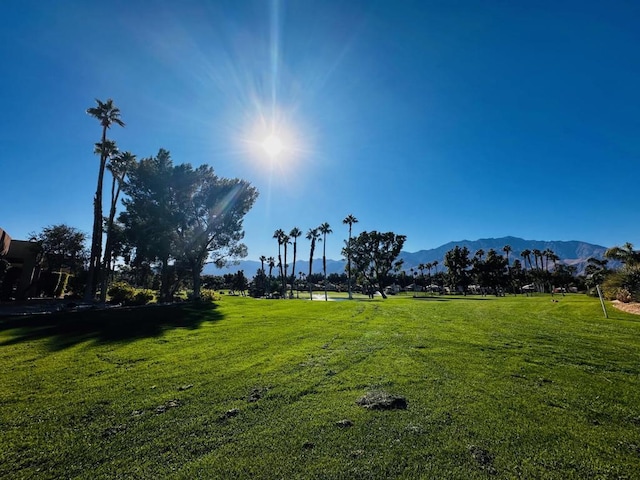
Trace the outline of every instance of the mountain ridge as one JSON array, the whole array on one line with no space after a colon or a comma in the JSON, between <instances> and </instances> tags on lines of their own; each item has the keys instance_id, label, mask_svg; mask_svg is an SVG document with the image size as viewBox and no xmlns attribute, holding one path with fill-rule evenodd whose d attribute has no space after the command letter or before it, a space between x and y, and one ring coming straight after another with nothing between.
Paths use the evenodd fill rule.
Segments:
<instances>
[{"instance_id":1,"label":"mountain ridge","mask_svg":"<svg viewBox=\"0 0 640 480\"><path fill-rule=\"evenodd\" d=\"M526 249L530 250L537 249L543 251L548 248L560 257L559 263L576 266L578 273L583 273L588 259L592 257L602 259L607 247L576 240L565 241L561 240L529 240L512 236L494 238L483 238L476 240L466 240L452 241L432 249L425 249L414 252L401 251L399 258L404 259L403 268L405 272L422 264L438 261L439 268L444 268L444 260L446 252L457 246L468 248L472 257L479 248L487 251L492 248L504 256L502 248L506 245L510 245L512 249L509 255L510 264L515 259L522 261L521 252ZM203 274L221 275L243 270L247 277L252 277L262 265L259 261L251 260L241 260L236 264L218 270L214 265L206 265ZM343 273L346 262L344 259L339 260L327 259L327 273ZM309 261L297 259L296 264L296 271L307 274L309 270ZM322 273L322 258L313 258L313 273ZM264 268L268 273L268 265ZM289 268L293 267L290 262Z\"/></svg>"}]
</instances>

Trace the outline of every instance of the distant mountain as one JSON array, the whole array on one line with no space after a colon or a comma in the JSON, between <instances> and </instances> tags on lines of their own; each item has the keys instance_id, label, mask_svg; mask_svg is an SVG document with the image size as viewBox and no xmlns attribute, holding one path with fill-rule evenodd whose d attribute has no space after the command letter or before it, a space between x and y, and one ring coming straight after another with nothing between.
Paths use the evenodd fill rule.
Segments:
<instances>
[{"instance_id":1,"label":"distant mountain","mask_svg":"<svg viewBox=\"0 0 640 480\"><path fill-rule=\"evenodd\" d=\"M223 269L219 269L212 265L206 265L203 272L204 274L215 275L221 275L229 273L235 273L240 270L244 271L245 276L252 278L261 267L261 262L250 260L244 260L235 265L231 265ZM341 273L345 271L346 260L335 260L327 259L327 273ZM296 274L302 272L307 275L309 270L309 261L296 259ZM313 273L322 273L323 269L321 257L313 260ZM292 261L288 257L289 269L289 274L291 273ZM273 276L278 275L277 270L277 266L273 270ZM265 263L265 270L268 274L268 265Z\"/></svg>"},{"instance_id":2,"label":"distant mountain","mask_svg":"<svg viewBox=\"0 0 640 480\"><path fill-rule=\"evenodd\" d=\"M420 264L431 263L436 260L439 262L438 270L444 269L444 260L446 252L457 246L466 246L472 255L479 249L486 251L493 249L499 253L504 254L502 248L506 245L510 245L512 250L509 256L511 263L516 258L522 261L521 252L526 249L531 250L537 249L543 251L548 248L560 257L560 263L576 266L578 273L582 273L586 265L587 259L592 257L602 259L607 248L602 246L579 241L550 241L528 240L516 237L508 236L506 237L481 239L472 241L468 240L454 241L433 249L419 251L414 253L402 251L399 257L405 261L403 265L404 271L416 267ZM247 277L253 277L262 264L258 261L246 260L224 269L218 269L212 265L205 266L204 274L221 275L227 273L234 273L242 269ZM327 273L340 273L344 272L346 260L327 260ZM296 272L308 273L309 262L304 260L296 260ZM313 259L313 273L322 273L322 259ZM268 271L268 266L264 269Z\"/></svg>"},{"instance_id":3,"label":"distant mountain","mask_svg":"<svg viewBox=\"0 0 640 480\"><path fill-rule=\"evenodd\" d=\"M578 273L582 273L586 265L587 259L592 257L602 259L607 248L602 246L579 241L550 241L528 240L516 237L509 236L505 237L481 239L473 241L465 240L450 242L434 249L418 251L414 253L402 252L400 256L404 261L404 269L415 268L422 263L429 263L437 260L442 267L444 263L445 253L457 246L466 246L472 255L479 249L486 251L493 249L499 253L504 254L502 248L506 245L510 245L512 249L509 255L510 262L517 258L522 261L521 252L525 250L532 250L537 249L541 251L549 249L560 257L560 263L576 266Z\"/></svg>"}]
</instances>

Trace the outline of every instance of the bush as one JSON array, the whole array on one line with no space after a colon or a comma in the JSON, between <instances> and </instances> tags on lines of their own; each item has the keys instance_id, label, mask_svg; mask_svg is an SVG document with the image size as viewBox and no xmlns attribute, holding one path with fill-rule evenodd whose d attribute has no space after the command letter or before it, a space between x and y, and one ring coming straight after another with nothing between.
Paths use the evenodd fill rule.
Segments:
<instances>
[{"instance_id":1,"label":"bush","mask_svg":"<svg viewBox=\"0 0 640 480\"><path fill-rule=\"evenodd\" d=\"M107 293L108 293L111 303L117 303L126 304L131 303L136 295L136 289L130 285L126 282L121 281L112 284L109 288Z\"/></svg>"},{"instance_id":2,"label":"bush","mask_svg":"<svg viewBox=\"0 0 640 480\"><path fill-rule=\"evenodd\" d=\"M199 299L196 299L193 293L189 294L189 299L193 301L198 301L204 303L212 303L217 300L216 293L214 290L206 289L201 289Z\"/></svg>"},{"instance_id":3,"label":"bush","mask_svg":"<svg viewBox=\"0 0 640 480\"><path fill-rule=\"evenodd\" d=\"M603 294L607 300L618 300L627 303L633 301L640 301L640 269L636 267L623 267L622 269L607 276L602 286Z\"/></svg>"},{"instance_id":4,"label":"bush","mask_svg":"<svg viewBox=\"0 0 640 480\"><path fill-rule=\"evenodd\" d=\"M145 290L140 290L136 292L133 299L131 302L132 305L145 305L149 303L154 300L155 296L152 290L143 289Z\"/></svg>"},{"instance_id":5,"label":"bush","mask_svg":"<svg viewBox=\"0 0 640 480\"><path fill-rule=\"evenodd\" d=\"M620 290L619 288L616 294L616 299L621 302L626 303L628 303L632 301L632 296L630 292L626 289L625 288L621 288Z\"/></svg>"}]
</instances>

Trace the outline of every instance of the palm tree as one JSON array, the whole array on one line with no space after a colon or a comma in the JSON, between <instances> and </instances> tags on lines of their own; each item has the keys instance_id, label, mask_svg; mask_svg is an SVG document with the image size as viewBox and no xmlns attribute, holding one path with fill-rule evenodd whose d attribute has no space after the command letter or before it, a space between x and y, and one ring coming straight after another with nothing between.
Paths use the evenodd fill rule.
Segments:
<instances>
[{"instance_id":1,"label":"palm tree","mask_svg":"<svg viewBox=\"0 0 640 480\"><path fill-rule=\"evenodd\" d=\"M87 283L85 290L85 299L90 300L94 298L97 286L97 281L100 262L102 243L102 223L103 219L102 210L102 196L104 172L108 156L107 148L103 148L100 152L100 160L96 192L94 198L94 217ZM120 110L113 105L113 100L109 99L105 102L96 99L97 106L87 109L86 113L99 120L102 127L102 136L100 144L105 147L107 141L106 134L107 130L114 124L124 127L124 123L120 118Z\"/></svg>"},{"instance_id":2,"label":"palm tree","mask_svg":"<svg viewBox=\"0 0 640 480\"><path fill-rule=\"evenodd\" d=\"M313 299L312 292L312 284L311 280L313 261L313 257L317 241L321 241L319 229L317 228L313 228L308 230L305 238L311 241L310 250L309 273L307 279L309 283L309 287L310 297L311 301Z\"/></svg>"},{"instance_id":3,"label":"palm tree","mask_svg":"<svg viewBox=\"0 0 640 480\"><path fill-rule=\"evenodd\" d=\"M512 247L508 244L504 246L502 250L506 253L507 265L508 267L509 265L509 255L512 250Z\"/></svg>"},{"instance_id":4,"label":"palm tree","mask_svg":"<svg viewBox=\"0 0 640 480\"><path fill-rule=\"evenodd\" d=\"M318 229L323 236L323 263L324 281L325 301L328 301L327 286L326 262L326 238L327 234L331 234L332 230L327 222L323 222L318 228Z\"/></svg>"},{"instance_id":5,"label":"palm tree","mask_svg":"<svg viewBox=\"0 0 640 480\"><path fill-rule=\"evenodd\" d=\"M605 251L604 257L608 259L616 260L624 264L632 267L633 266L640 265L640 251L635 251L633 246L630 242L626 242L622 247L615 246Z\"/></svg>"},{"instance_id":6,"label":"palm tree","mask_svg":"<svg viewBox=\"0 0 640 480\"><path fill-rule=\"evenodd\" d=\"M267 263L269 267L269 277L271 280L272 276L272 271L275 266L276 266L274 257L271 256L267 258Z\"/></svg>"},{"instance_id":7,"label":"palm tree","mask_svg":"<svg viewBox=\"0 0 640 480\"><path fill-rule=\"evenodd\" d=\"M511 282L511 271L509 259L509 255L512 250L511 246L507 244L502 249L505 253L506 254L507 266L507 273L508 281Z\"/></svg>"},{"instance_id":8,"label":"palm tree","mask_svg":"<svg viewBox=\"0 0 640 480\"><path fill-rule=\"evenodd\" d=\"M536 270L540 270L544 267L543 266L542 264L539 268L538 263L538 258L540 258L540 262L542 263L542 252L538 249L533 249L532 251L536 265Z\"/></svg>"},{"instance_id":9,"label":"palm tree","mask_svg":"<svg viewBox=\"0 0 640 480\"><path fill-rule=\"evenodd\" d=\"M267 264L269 267L269 280L267 284L267 293L266 291L268 298L270 295L270 290L273 276L272 278L272 271L275 266L276 266L275 259L273 256L271 256L267 258Z\"/></svg>"},{"instance_id":10,"label":"palm tree","mask_svg":"<svg viewBox=\"0 0 640 480\"><path fill-rule=\"evenodd\" d=\"M290 237L286 234L282 234L282 242L284 246L284 265L283 288L282 292L283 298L286 298L286 291L288 275L287 272L288 268L287 257L287 245L290 244Z\"/></svg>"},{"instance_id":11,"label":"palm tree","mask_svg":"<svg viewBox=\"0 0 640 480\"><path fill-rule=\"evenodd\" d=\"M120 152L113 156L110 156L109 163L106 168L111 172L112 176L111 195L110 210L107 223L105 249L103 258L102 269L101 296L101 302L106 301L106 294L113 252L113 227L118 199L121 192L125 177L128 171L135 162L136 156L128 151Z\"/></svg>"},{"instance_id":12,"label":"palm tree","mask_svg":"<svg viewBox=\"0 0 640 480\"><path fill-rule=\"evenodd\" d=\"M555 252L549 248L548 248L543 251L541 255L545 257L546 259L546 267L545 269L548 273L549 265L549 261L555 256Z\"/></svg>"},{"instance_id":13,"label":"palm tree","mask_svg":"<svg viewBox=\"0 0 640 480\"><path fill-rule=\"evenodd\" d=\"M261 270L263 274L265 273L264 266L265 262L267 261L267 257L263 255L262 254L259 258L259 259L261 263Z\"/></svg>"},{"instance_id":14,"label":"palm tree","mask_svg":"<svg viewBox=\"0 0 640 480\"><path fill-rule=\"evenodd\" d=\"M280 275L281 279L285 276L284 275L282 260L281 249L283 236L285 235L284 231L281 229L277 229L274 233L272 238L276 239L278 243L278 266L280 271Z\"/></svg>"},{"instance_id":15,"label":"palm tree","mask_svg":"<svg viewBox=\"0 0 640 480\"><path fill-rule=\"evenodd\" d=\"M295 282L295 271L297 252L297 238L302 235L302 231L298 227L294 227L289 233L289 237L293 239L293 256L292 275L291 292L291 297L293 297L293 285Z\"/></svg>"},{"instance_id":16,"label":"palm tree","mask_svg":"<svg viewBox=\"0 0 640 480\"><path fill-rule=\"evenodd\" d=\"M347 265L348 273L348 297L351 301L352 297L351 272L351 261L350 248L352 233L352 228L353 224L358 223L357 219L354 215L350 214L343 220L343 224L349 224L349 234L347 246L347 253L348 267Z\"/></svg>"},{"instance_id":17,"label":"palm tree","mask_svg":"<svg viewBox=\"0 0 640 480\"><path fill-rule=\"evenodd\" d=\"M520 255L523 259L525 268L526 270L526 265L527 261L528 261L530 269L532 269L531 260L531 250L527 249L524 249L521 253Z\"/></svg>"}]
</instances>

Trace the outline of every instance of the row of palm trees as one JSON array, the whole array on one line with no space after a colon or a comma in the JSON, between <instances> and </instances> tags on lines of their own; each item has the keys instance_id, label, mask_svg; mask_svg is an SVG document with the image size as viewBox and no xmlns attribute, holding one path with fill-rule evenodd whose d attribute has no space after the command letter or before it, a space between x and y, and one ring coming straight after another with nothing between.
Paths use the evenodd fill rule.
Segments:
<instances>
[{"instance_id":1,"label":"row of palm trees","mask_svg":"<svg viewBox=\"0 0 640 480\"><path fill-rule=\"evenodd\" d=\"M278 254L277 263L275 257L267 257L263 255L260 257L262 273L265 273L265 262L269 267L269 277L271 277L273 268L278 267L281 281L281 297L286 298L287 279L291 279L290 297L293 297L293 277L295 276L296 268L298 238L302 236L302 232L298 227L294 227L287 233L282 229L276 229L272 237L277 241L278 247ZM310 241L309 268L308 278L312 277L313 269L313 259L318 242L322 242L323 246L323 269L325 301L328 301L326 255L327 235L334 233L329 223L325 222L317 227L309 229L306 234L306 239ZM343 220L343 224L349 225L349 240L351 240L353 224L358 223L357 219L354 215L350 214ZM293 245L293 258L291 275L289 275L287 258L288 252L288 245ZM351 262L350 255L348 255L349 299L352 299L351 280ZM309 281L309 288L310 300L313 296L313 286Z\"/></svg>"},{"instance_id":2,"label":"row of palm trees","mask_svg":"<svg viewBox=\"0 0 640 480\"><path fill-rule=\"evenodd\" d=\"M523 250L520 255L523 259L525 268L528 261L530 271L533 270L533 265L530 257L533 255L535 264L535 268L538 272L544 270L548 272L549 270L549 262L553 262L555 268L560 257L552 250L548 248L543 251L536 249L531 250L527 249ZM503 250L508 247L506 245ZM546 264L544 261L546 258Z\"/></svg>"}]
</instances>

